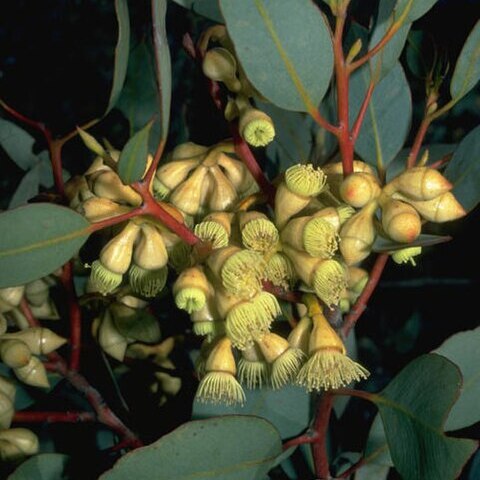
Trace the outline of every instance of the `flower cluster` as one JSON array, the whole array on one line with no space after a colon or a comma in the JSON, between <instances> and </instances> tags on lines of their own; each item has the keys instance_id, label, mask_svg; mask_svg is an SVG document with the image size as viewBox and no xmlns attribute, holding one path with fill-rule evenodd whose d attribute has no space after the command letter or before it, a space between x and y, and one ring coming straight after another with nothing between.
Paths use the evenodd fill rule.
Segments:
<instances>
[{"instance_id":1,"label":"flower cluster","mask_svg":"<svg viewBox=\"0 0 480 480\"><path fill-rule=\"evenodd\" d=\"M53 281L49 276L35 281L23 286L0 289L0 360L6 367L11 369L17 379L23 383L35 387L46 388L50 386L46 370L41 358L57 349L66 343L65 339L59 336L49 329L40 327L30 327L19 308L20 303L24 298L30 309L40 317L46 319L57 319L58 315L49 295L49 288ZM15 410L15 405L16 386L13 380L0 375L0 460L17 460L38 452L39 444L37 436L29 430L22 428L10 428Z\"/></svg>"},{"instance_id":2,"label":"flower cluster","mask_svg":"<svg viewBox=\"0 0 480 480\"><path fill-rule=\"evenodd\" d=\"M397 263L413 262L420 249L413 242L419 237L423 221L445 221L457 218L465 213L450 191L451 185L438 171L422 166L408 170L383 186L374 170L364 162L354 161L354 172L344 179L341 164L331 163L322 168L298 164L287 169L277 185L273 207L251 208L258 199L254 179L243 163L235 157L232 142L225 141L211 147L187 143L178 146L170 153L168 161L158 167L150 187L159 204L180 222L190 227L206 249L202 252L188 246L159 222L144 216L134 218L118 226L92 265L87 291L108 295L108 305L93 324L93 332L102 348L120 362L130 352L140 358L143 350L159 345L161 337L158 325L147 312L148 300L157 297L167 282L167 265L172 264L177 274L171 287L176 306L190 314L194 334L205 337L197 365L200 383L196 397L201 401L244 402L243 386L254 389L265 384L278 389L290 382L302 385L309 390L334 389L367 377L368 371L347 357L344 344L323 313L333 310L348 312L367 284L369 274L359 264L370 255L376 236L386 237L401 247L390 253ZM112 163L106 167L104 157L98 157L81 180L74 180L82 187L70 188L72 204L93 222L140 205L136 190L122 184ZM300 319L287 338L276 333L275 320L282 315L282 308L273 291L289 289L306 292L300 305ZM231 68L231 75L222 77L228 88L238 93L245 89L235 68ZM168 376L157 380L173 390L179 389L178 379ZM224 46L206 53L230 59ZM167 369L174 365L165 357L161 360ZM104 208L104 200L111 202L108 210ZM102 180L106 174L112 183Z\"/></svg>"}]
</instances>

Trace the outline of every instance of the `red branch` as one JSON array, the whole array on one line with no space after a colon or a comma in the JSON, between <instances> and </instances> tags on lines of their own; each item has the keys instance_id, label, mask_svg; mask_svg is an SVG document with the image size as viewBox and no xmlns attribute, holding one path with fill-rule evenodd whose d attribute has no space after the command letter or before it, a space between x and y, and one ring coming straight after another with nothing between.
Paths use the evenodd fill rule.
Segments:
<instances>
[{"instance_id":1,"label":"red branch","mask_svg":"<svg viewBox=\"0 0 480 480\"><path fill-rule=\"evenodd\" d=\"M312 451L315 469L315 475L320 480L326 480L330 478L327 445L327 434L330 416L333 405L334 396L329 392L325 392L322 397L317 408L316 417L314 423L314 430L317 436L317 441L312 444Z\"/></svg>"},{"instance_id":2,"label":"red branch","mask_svg":"<svg viewBox=\"0 0 480 480\"><path fill-rule=\"evenodd\" d=\"M364 99L358 114L351 131L351 136L352 142L356 142L357 139L369 104L374 90L375 84L372 78L369 85Z\"/></svg>"},{"instance_id":3,"label":"red branch","mask_svg":"<svg viewBox=\"0 0 480 480\"><path fill-rule=\"evenodd\" d=\"M282 447L284 451L287 450L292 447L301 445L306 444L310 444L314 443L318 441L318 437L314 432L312 435L304 434L285 442Z\"/></svg>"},{"instance_id":4,"label":"red branch","mask_svg":"<svg viewBox=\"0 0 480 480\"><path fill-rule=\"evenodd\" d=\"M25 297L21 300L20 306L20 310L27 320L28 324L32 327L39 327L40 325L39 321L36 318L33 314L27 301Z\"/></svg>"},{"instance_id":5,"label":"red branch","mask_svg":"<svg viewBox=\"0 0 480 480\"><path fill-rule=\"evenodd\" d=\"M61 278L61 282L66 291L69 308L70 328L70 369L74 370L78 370L80 365L81 345L81 311L78 302L73 279L73 264L71 260L64 266Z\"/></svg>"},{"instance_id":6,"label":"red branch","mask_svg":"<svg viewBox=\"0 0 480 480\"><path fill-rule=\"evenodd\" d=\"M411 168L414 167L421 147L429 126L431 121L429 117L425 116L420 125L411 150L408 156L407 161L407 168Z\"/></svg>"},{"instance_id":7,"label":"red branch","mask_svg":"<svg viewBox=\"0 0 480 480\"><path fill-rule=\"evenodd\" d=\"M280 287L275 285L272 282L264 280L262 283L264 290L272 294L281 300L292 303L302 303L302 292L296 291L287 291Z\"/></svg>"},{"instance_id":8,"label":"red branch","mask_svg":"<svg viewBox=\"0 0 480 480\"><path fill-rule=\"evenodd\" d=\"M249 147L240 135L238 129L238 125L235 123L231 123L231 128L236 152L245 164L262 191L263 191L267 199L268 203L272 206L274 205L275 193L276 192L275 188L266 177L263 172Z\"/></svg>"},{"instance_id":9,"label":"red branch","mask_svg":"<svg viewBox=\"0 0 480 480\"><path fill-rule=\"evenodd\" d=\"M389 257L388 253L382 253L377 256L373 267L370 273L369 279L364 289L352 308L346 317L342 330L342 333L346 336L348 336L349 332L366 308L368 301L373 293L379 281Z\"/></svg>"},{"instance_id":10,"label":"red branch","mask_svg":"<svg viewBox=\"0 0 480 480\"><path fill-rule=\"evenodd\" d=\"M67 423L90 422L96 421L96 416L90 412L66 412L44 411L23 411L14 413L13 422L18 423Z\"/></svg>"}]
</instances>

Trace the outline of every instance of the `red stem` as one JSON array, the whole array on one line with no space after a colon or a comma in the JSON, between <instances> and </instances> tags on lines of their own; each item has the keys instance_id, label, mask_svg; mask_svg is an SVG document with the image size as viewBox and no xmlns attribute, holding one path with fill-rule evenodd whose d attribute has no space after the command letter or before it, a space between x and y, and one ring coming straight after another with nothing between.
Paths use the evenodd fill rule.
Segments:
<instances>
[{"instance_id":1,"label":"red stem","mask_svg":"<svg viewBox=\"0 0 480 480\"><path fill-rule=\"evenodd\" d=\"M275 285L271 282L266 280L262 282L263 288L266 291L273 294L276 297L287 302L294 303L302 303L302 293L298 291L287 291L280 287Z\"/></svg>"},{"instance_id":2,"label":"red stem","mask_svg":"<svg viewBox=\"0 0 480 480\"><path fill-rule=\"evenodd\" d=\"M43 411L36 411L32 412L28 411L22 411L14 413L13 422L20 423L66 423L89 422L93 422L97 420L94 414L90 412L65 412Z\"/></svg>"},{"instance_id":3,"label":"red stem","mask_svg":"<svg viewBox=\"0 0 480 480\"><path fill-rule=\"evenodd\" d=\"M249 147L240 135L238 129L238 125L232 122L231 127L236 153L243 161L262 191L263 191L267 199L267 202L272 206L274 206L275 194L275 188L266 177L261 169Z\"/></svg>"},{"instance_id":4,"label":"red stem","mask_svg":"<svg viewBox=\"0 0 480 480\"><path fill-rule=\"evenodd\" d=\"M375 84L373 80L371 80L364 99L358 114L351 131L351 136L352 142L356 142L369 104L374 90Z\"/></svg>"},{"instance_id":5,"label":"red stem","mask_svg":"<svg viewBox=\"0 0 480 480\"><path fill-rule=\"evenodd\" d=\"M318 441L318 438L316 434L311 435L305 434L304 434L285 442L282 447L284 451L292 447L301 445L306 444L312 444Z\"/></svg>"},{"instance_id":6,"label":"red stem","mask_svg":"<svg viewBox=\"0 0 480 480\"><path fill-rule=\"evenodd\" d=\"M407 161L407 168L411 168L415 166L416 160L423 142L429 126L431 122L430 118L427 116L425 116L421 123L413 144L412 148L408 156Z\"/></svg>"},{"instance_id":7,"label":"red stem","mask_svg":"<svg viewBox=\"0 0 480 480\"><path fill-rule=\"evenodd\" d=\"M33 314L27 301L25 297L21 300L20 306L20 310L27 320L28 324L32 327L39 327L40 323Z\"/></svg>"},{"instance_id":8,"label":"red stem","mask_svg":"<svg viewBox=\"0 0 480 480\"><path fill-rule=\"evenodd\" d=\"M343 31L345 26L346 12L343 12L336 17L336 26L333 40L334 58L337 92L337 105L339 125L339 131L337 135L342 158L343 174L346 176L353 172L354 143L349 130L349 78L350 72L344 56L342 41L343 37Z\"/></svg>"},{"instance_id":9,"label":"red stem","mask_svg":"<svg viewBox=\"0 0 480 480\"><path fill-rule=\"evenodd\" d=\"M48 364L49 370L58 373L68 380L72 386L86 397L96 414L96 419L116 432L130 447L135 448L143 446L141 441L113 412L105 402L100 393L80 374L77 371L71 370L63 358L57 352L52 352L47 356L49 360ZM40 324L33 314L25 299L23 299L20 306L22 312L31 326L39 326Z\"/></svg>"},{"instance_id":10,"label":"red stem","mask_svg":"<svg viewBox=\"0 0 480 480\"><path fill-rule=\"evenodd\" d=\"M142 207L138 207L128 212L93 223L90 225L89 230L92 233L118 224L135 217L141 215L143 211Z\"/></svg>"},{"instance_id":11,"label":"red stem","mask_svg":"<svg viewBox=\"0 0 480 480\"><path fill-rule=\"evenodd\" d=\"M338 477L340 479L347 478L349 477L365 464L365 460L362 458L357 462L349 468Z\"/></svg>"},{"instance_id":12,"label":"red stem","mask_svg":"<svg viewBox=\"0 0 480 480\"><path fill-rule=\"evenodd\" d=\"M0 100L0 105L11 115L17 120L30 126L41 132L45 137L47 132L49 132L45 125L41 122L32 119L24 115L17 111L2 100Z\"/></svg>"},{"instance_id":13,"label":"red stem","mask_svg":"<svg viewBox=\"0 0 480 480\"><path fill-rule=\"evenodd\" d=\"M318 405L316 417L314 423L314 431L316 432L317 442L312 444L312 451L315 469L315 475L320 480L326 480L330 478L327 445L327 437L330 415L332 410L334 397L331 393L325 391Z\"/></svg>"},{"instance_id":14,"label":"red stem","mask_svg":"<svg viewBox=\"0 0 480 480\"><path fill-rule=\"evenodd\" d=\"M64 266L61 278L62 283L67 295L67 299L69 307L70 329L70 370L78 370L80 365L81 345L81 329L82 325L81 318L81 311L78 302L73 279L73 263L70 261Z\"/></svg>"},{"instance_id":15,"label":"red stem","mask_svg":"<svg viewBox=\"0 0 480 480\"><path fill-rule=\"evenodd\" d=\"M342 333L347 336L354 325L366 308L368 301L373 293L379 281L389 257L388 253L380 253L377 257L370 273L369 279L363 291L348 314L345 318Z\"/></svg>"},{"instance_id":16,"label":"red stem","mask_svg":"<svg viewBox=\"0 0 480 480\"><path fill-rule=\"evenodd\" d=\"M161 139L159 143L155 153L154 157L150 166L145 176L144 181L147 185L150 185L154 175L157 169L158 165L163 153L166 143L165 139Z\"/></svg>"}]
</instances>

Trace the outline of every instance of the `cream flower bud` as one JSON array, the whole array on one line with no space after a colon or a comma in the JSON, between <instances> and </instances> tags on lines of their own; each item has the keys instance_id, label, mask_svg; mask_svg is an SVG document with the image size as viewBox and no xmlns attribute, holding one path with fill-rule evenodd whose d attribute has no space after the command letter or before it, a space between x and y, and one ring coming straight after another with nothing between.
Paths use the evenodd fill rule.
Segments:
<instances>
[{"instance_id":1,"label":"cream flower bud","mask_svg":"<svg viewBox=\"0 0 480 480\"><path fill-rule=\"evenodd\" d=\"M24 428L13 428L4 431L0 431L0 458L3 460L13 460L38 453L39 447L39 442L37 436L29 430Z\"/></svg>"},{"instance_id":2,"label":"cream flower bud","mask_svg":"<svg viewBox=\"0 0 480 480\"><path fill-rule=\"evenodd\" d=\"M342 199L348 204L356 208L361 208L371 201L378 197L380 195L381 189L377 179L374 175L363 172L358 172L351 174L345 178L340 187L340 194Z\"/></svg>"},{"instance_id":3,"label":"cream flower bud","mask_svg":"<svg viewBox=\"0 0 480 480\"><path fill-rule=\"evenodd\" d=\"M184 270L178 277L173 286L172 292L175 299L175 302L178 308L185 310L190 314L201 309L205 306L207 300L207 296L211 294L212 288L200 265Z\"/></svg>"},{"instance_id":4,"label":"cream flower bud","mask_svg":"<svg viewBox=\"0 0 480 480\"><path fill-rule=\"evenodd\" d=\"M28 364L32 355L31 351L25 343L20 340L14 339L6 339L5 341L3 336L0 340L0 357L7 366L11 368L16 368L23 367Z\"/></svg>"},{"instance_id":5,"label":"cream flower bud","mask_svg":"<svg viewBox=\"0 0 480 480\"><path fill-rule=\"evenodd\" d=\"M235 57L225 48L217 47L211 49L206 52L203 60L202 67L203 73L212 80L223 82L228 89L233 92L239 92L241 88L241 84L236 75L236 71L237 67Z\"/></svg>"},{"instance_id":6,"label":"cream flower bud","mask_svg":"<svg viewBox=\"0 0 480 480\"><path fill-rule=\"evenodd\" d=\"M93 193L100 197L106 198L119 203L125 203L134 206L138 206L142 204L142 197L134 190L129 186L123 184L118 174L110 170L104 170L92 174L91 180Z\"/></svg>"},{"instance_id":7,"label":"cream flower bud","mask_svg":"<svg viewBox=\"0 0 480 480\"><path fill-rule=\"evenodd\" d=\"M331 163L324 165L322 165L322 169L327 176L327 183L330 191L333 195L337 197L341 197L340 192L340 188L344 180L342 162L340 161L338 162ZM359 160L354 160L353 165L353 173L362 172L372 175L375 175L375 172L371 166L364 162Z\"/></svg>"},{"instance_id":8,"label":"cream flower bud","mask_svg":"<svg viewBox=\"0 0 480 480\"><path fill-rule=\"evenodd\" d=\"M372 246L376 236L376 232L374 222L374 218L375 212L378 206L376 202L372 201L364 207L358 212L345 222L340 231L340 251L347 265L352 265L358 263L366 258L370 254Z\"/></svg>"},{"instance_id":9,"label":"cream flower bud","mask_svg":"<svg viewBox=\"0 0 480 480\"><path fill-rule=\"evenodd\" d=\"M156 227L147 223L141 224L141 233L137 243L134 248L133 255L133 261L140 267L147 270L157 270L167 265L168 261L168 255L162 235Z\"/></svg>"},{"instance_id":10,"label":"cream flower bud","mask_svg":"<svg viewBox=\"0 0 480 480\"><path fill-rule=\"evenodd\" d=\"M53 352L66 343L66 339L58 335L48 328L40 327L30 327L30 328L16 332L10 333L3 336L2 338L5 338L19 340L25 343L33 354L38 355L45 355Z\"/></svg>"},{"instance_id":11,"label":"cream flower bud","mask_svg":"<svg viewBox=\"0 0 480 480\"><path fill-rule=\"evenodd\" d=\"M11 397L2 391L0 389L0 429L7 429L10 427L15 411L13 403L15 397Z\"/></svg>"},{"instance_id":12,"label":"cream flower bud","mask_svg":"<svg viewBox=\"0 0 480 480\"><path fill-rule=\"evenodd\" d=\"M13 369L14 373L20 381L29 385L37 387L47 388L50 386L45 367L41 361L36 356L32 356L29 361L27 365L17 368Z\"/></svg>"},{"instance_id":13,"label":"cream flower bud","mask_svg":"<svg viewBox=\"0 0 480 480\"><path fill-rule=\"evenodd\" d=\"M292 348L287 340L274 333L268 333L256 340L256 343L261 351L267 362L271 363L271 371L270 378L273 388L278 389L290 382L294 379L300 369L306 355L300 349Z\"/></svg>"},{"instance_id":14,"label":"cream flower bud","mask_svg":"<svg viewBox=\"0 0 480 480\"><path fill-rule=\"evenodd\" d=\"M423 218L429 221L440 223L446 222L458 219L466 215L466 211L451 192L447 192L431 200L425 201L415 201L411 200L406 197L395 194L395 197L408 203L414 207Z\"/></svg>"},{"instance_id":15,"label":"cream flower bud","mask_svg":"<svg viewBox=\"0 0 480 480\"><path fill-rule=\"evenodd\" d=\"M91 222L96 222L128 212L130 208L126 206L122 206L107 198L92 196L94 197L89 198L80 204L77 210L80 213Z\"/></svg>"},{"instance_id":16,"label":"cream flower bud","mask_svg":"<svg viewBox=\"0 0 480 480\"><path fill-rule=\"evenodd\" d=\"M43 279L39 279L29 283L25 287L25 296L27 300L30 305L39 306L45 303L49 298L49 291L50 285Z\"/></svg>"},{"instance_id":17,"label":"cream flower bud","mask_svg":"<svg viewBox=\"0 0 480 480\"><path fill-rule=\"evenodd\" d=\"M406 170L392 180L391 185L399 192L414 200L424 201L431 200L449 191L453 186L441 173L434 169L427 167L415 167Z\"/></svg>"},{"instance_id":18,"label":"cream flower bud","mask_svg":"<svg viewBox=\"0 0 480 480\"><path fill-rule=\"evenodd\" d=\"M255 184L255 181L244 163L229 156L222 152L221 151L217 157L217 163L222 169L239 194L242 194L251 188L251 186Z\"/></svg>"},{"instance_id":19,"label":"cream flower bud","mask_svg":"<svg viewBox=\"0 0 480 480\"><path fill-rule=\"evenodd\" d=\"M22 286L10 287L0 289L0 313L4 313L9 311L14 308L19 306L22 299L24 295L25 287L23 284Z\"/></svg>"},{"instance_id":20,"label":"cream flower bud","mask_svg":"<svg viewBox=\"0 0 480 480\"><path fill-rule=\"evenodd\" d=\"M112 357L119 361L123 361L129 340L120 333L114 323L111 313L107 310L102 317L98 332L98 342L103 350Z\"/></svg>"},{"instance_id":21,"label":"cream flower bud","mask_svg":"<svg viewBox=\"0 0 480 480\"><path fill-rule=\"evenodd\" d=\"M348 205L341 205L338 207L329 207L323 208L319 211L313 214L313 217L317 218L321 218L327 221L334 227L336 231L339 231L340 227L355 213L355 209Z\"/></svg>"},{"instance_id":22,"label":"cream flower bud","mask_svg":"<svg viewBox=\"0 0 480 480\"><path fill-rule=\"evenodd\" d=\"M140 231L140 227L136 223L129 221L122 231L110 240L102 249L100 253L99 259L104 267L113 272L119 274L124 274L130 265L132 257L134 244Z\"/></svg>"},{"instance_id":23,"label":"cream flower bud","mask_svg":"<svg viewBox=\"0 0 480 480\"><path fill-rule=\"evenodd\" d=\"M208 168L200 164L193 172L190 177L175 188L170 197L170 202L182 211L190 215L196 215L201 206L202 189L206 176L208 172Z\"/></svg>"},{"instance_id":24,"label":"cream flower bud","mask_svg":"<svg viewBox=\"0 0 480 480\"><path fill-rule=\"evenodd\" d=\"M232 344L228 338L224 337L217 341L212 348L208 356L205 367L206 374L202 379L197 390L196 399L201 402L207 402L233 404L239 403L242 404L245 402L245 396L242 388L235 378L236 372L236 365L232 350Z\"/></svg>"},{"instance_id":25,"label":"cream flower bud","mask_svg":"<svg viewBox=\"0 0 480 480\"><path fill-rule=\"evenodd\" d=\"M392 199L388 199L382 206L382 225L388 236L397 242L404 243L411 243L420 235L422 225L420 217L415 208L401 201Z\"/></svg>"},{"instance_id":26,"label":"cream flower bud","mask_svg":"<svg viewBox=\"0 0 480 480\"><path fill-rule=\"evenodd\" d=\"M201 157L199 154L198 158L181 160L173 160L159 167L160 168L156 171L155 178L169 190L173 190L185 180L193 169L199 165Z\"/></svg>"},{"instance_id":27,"label":"cream flower bud","mask_svg":"<svg viewBox=\"0 0 480 480\"><path fill-rule=\"evenodd\" d=\"M229 209L234 204L237 199L237 193L233 185L227 177L218 166L214 165L209 167L209 176L212 181L212 186L211 193L208 199L208 205L211 211L224 211Z\"/></svg>"},{"instance_id":28,"label":"cream flower bud","mask_svg":"<svg viewBox=\"0 0 480 480\"><path fill-rule=\"evenodd\" d=\"M259 212L251 211L249 212L241 212L238 214L239 222L239 226L241 233L243 245L249 249L265 253L273 251L278 247L279 239L279 233L274 223L269 220L267 216Z\"/></svg>"},{"instance_id":29,"label":"cream flower bud","mask_svg":"<svg viewBox=\"0 0 480 480\"><path fill-rule=\"evenodd\" d=\"M310 317L306 316L302 316L298 323L292 330L288 337L288 341L291 347L296 348L302 350L306 355L308 352L308 348L310 335L313 325Z\"/></svg>"}]
</instances>

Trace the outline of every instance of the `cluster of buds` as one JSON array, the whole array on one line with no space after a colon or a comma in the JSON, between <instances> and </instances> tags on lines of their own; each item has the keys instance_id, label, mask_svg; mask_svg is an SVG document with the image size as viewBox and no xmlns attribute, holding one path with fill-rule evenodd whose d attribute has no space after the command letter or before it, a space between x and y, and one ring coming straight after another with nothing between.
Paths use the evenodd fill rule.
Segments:
<instances>
[{"instance_id":1,"label":"cluster of buds","mask_svg":"<svg viewBox=\"0 0 480 480\"><path fill-rule=\"evenodd\" d=\"M228 91L228 99L224 112L225 117L229 122L238 119L239 133L246 142L255 147L262 147L267 145L274 139L275 131L272 119L265 113L253 106L251 102L253 97L261 98L260 94L253 88L236 57L233 45L224 26L217 25L207 30L203 35L199 43L203 56L202 69L206 77L215 82L221 82ZM209 48L211 42L217 45Z\"/></svg>"},{"instance_id":2,"label":"cluster of buds","mask_svg":"<svg viewBox=\"0 0 480 480\"><path fill-rule=\"evenodd\" d=\"M15 461L34 454L38 453L39 447L39 441L36 435L28 429L22 428L10 428L15 411L14 406L16 391L15 384L5 377L0 376L0 461Z\"/></svg>"},{"instance_id":3,"label":"cluster of buds","mask_svg":"<svg viewBox=\"0 0 480 480\"><path fill-rule=\"evenodd\" d=\"M202 216L209 212L228 211L241 199L257 190L257 186L249 171L242 162L233 157L234 147L232 142L222 142L210 148L189 142L178 146L170 153L170 160L159 168L155 175L153 183L153 191L156 198L168 201L186 215L193 216Z\"/></svg>"},{"instance_id":4,"label":"cluster of buds","mask_svg":"<svg viewBox=\"0 0 480 480\"><path fill-rule=\"evenodd\" d=\"M413 257L421 253L421 248L414 245L409 247L421 234L423 223L427 221L441 223L461 218L466 213L451 191L453 185L437 170L422 165L428 157L424 157L420 166L406 170L382 187L373 169L363 162L354 161L354 173L341 181L341 163L336 163L326 166L325 170L331 180L330 185L332 193L336 193L345 203L359 210L343 225L340 231L340 250L346 264L350 266L358 264L370 255L375 240L378 235L388 238L399 244L406 245L401 251L392 253L392 258L398 263L414 262Z\"/></svg>"}]
</instances>

